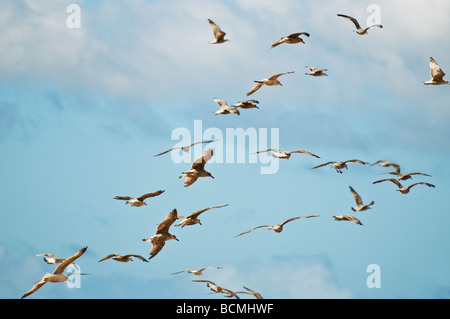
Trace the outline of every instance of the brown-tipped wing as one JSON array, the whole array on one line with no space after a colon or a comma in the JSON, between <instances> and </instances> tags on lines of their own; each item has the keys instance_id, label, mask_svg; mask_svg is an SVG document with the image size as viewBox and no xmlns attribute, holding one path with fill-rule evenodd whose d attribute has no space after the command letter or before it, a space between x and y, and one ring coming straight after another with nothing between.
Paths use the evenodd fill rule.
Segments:
<instances>
[{"instance_id":1,"label":"brown-tipped wing","mask_svg":"<svg viewBox=\"0 0 450 319\"><path fill-rule=\"evenodd\" d=\"M363 164L364 165L368 164L370 163L357 159L350 159L352 160L348 160L343 163L345 163L350 162Z\"/></svg>"},{"instance_id":2,"label":"brown-tipped wing","mask_svg":"<svg viewBox=\"0 0 450 319\"><path fill-rule=\"evenodd\" d=\"M53 273L54 274L63 273L66 267L72 263L84 254L88 247L86 246L78 251L77 253L70 257L65 260L60 264L58 266Z\"/></svg>"},{"instance_id":3,"label":"brown-tipped wing","mask_svg":"<svg viewBox=\"0 0 450 319\"><path fill-rule=\"evenodd\" d=\"M310 34L306 32L296 32L298 33L293 33L287 36L288 38L292 38L293 39L298 37L302 35L304 35L308 37L310 37Z\"/></svg>"},{"instance_id":4,"label":"brown-tipped wing","mask_svg":"<svg viewBox=\"0 0 450 319\"><path fill-rule=\"evenodd\" d=\"M286 38L287 37L281 37L280 39L275 42L271 45L271 48L273 48L285 42Z\"/></svg>"},{"instance_id":5,"label":"brown-tipped wing","mask_svg":"<svg viewBox=\"0 0 450 319\"><path fill-rule=\"evenodd\" d=\"M219 42L223 40L226 33L219 28L217 24L212 21L213 20L208 19L209 23L213 29L213 33L215 38L216 38L216 41Z\"/></svg>"},{"instance_id":6,"label":"brown-tipped wing","mask_svg":"<svg viewBox=\"0 0 450 319\"><path fill-rule=\"evenodd\" d=\"M262 82L256 82L256 84L251 88L252 89L245 94L248 96L252 94L261 88L263 84Z\"/></svg>"},{"instance_id":7,"label":"brown-tipped wing","mask_svg":"<svg viewBox=\"0 0 450 319\"><path fill-rule=\"evenodd\" d=\"M342 220L349 221L353 222L359 225L363 225L361 221L357 218L351 215L343 214L345 215L333 216L335 220L342 221Z\"/></svg>"},{"instance_id":8,"label":"brown-tipped wing","mask_svg":"<svg viewBox=\"0 0 450 319\"><path fill-rule=\"evenodd\" d=\"M361 29L361 28L357 20L354 18L350 16L341 14L337 14L337 16L343 17L350 20L351 21L352 21L357 29Z\"/></svg>"},{"instance_id":9,"label":"brown-tipped wing","mask_svg":"<svg viewBox=\"0 0 450 319\"><path fill-rule=\"evenodd\" d=\"M24 294L21 298L22 299L28 296L33 293L45 284L47 282L43 279L42 279L36 283L29 291Z\"/></svg>"},{"instance_id":10,"label":"brown-tipped wing","mask_svg":"<svg viewBox=\"0 0 450 319\"><path fill-rule=\"evenodd\" d=\"M261 225L241 233L233 237L237 237L248 233L254 230L261 228L270 227L274 227L271 225Z\"/></svg>"},{"instance_id":11,"label":"brown-tipped wing","mask_svg":"<svg viewBox=\"0 0 450 319\"><path fill-rule=\"evenodd\" d=\"M156 234L163 233L167 233L170 227L177 218L177 210L175 209L171 211L166 217L158 226L156 232Z\"/></svg>"},{"instance_id":12,"label":"brown-tipped wing","mask_svg":"<svg viewBox=\"0 0 450 319\"><path fill-rule=\"evenodd\" d=\"M132 199L132 197L126 196L115 196L114 199L121 200L128 200Z\"/></svg>"},{"instance_id":13,"label":"brown-tipped wing","mask_svg":"<svg viewBox=\"0 0 450 319\"><path fill-rule=\"evenodd\" d=\"M258 299L263 299L263 298L260 293L257 292L251 289L244 286L243 286L245 289Z\"/></svg>"},{"instance_id":14,"label":"brown-tipped wing","mask_svg":"<svg viewBox=\"0 0 450 319\"><path fill-rule=\"evenodd\" d=\"M193 146L198 144L207 143L211 143L216 141L219 139L216 139L212 140L200 141L192 143L190 146Z\"/></svg>"},{"instance_id":15,"label":"brown-tipped wing","mask_svg":"<svg viewBox=\"0 0 450 319\"><path fill-rule=\"evenodd\" d=\"M99 262L106 260L113 257L118 256L118 254L110 254L106 256L98 261Z\"/></svg>"},{"instance_id":16,"label":"brown-tipped wing","mask_svg":"<svg viewBox=\"0 0 450 319\"><path fill-rule=\"evenodd\" d=\"M191 169L196 169L202 170L207 162L212 158L214 151L213 153L213 149L206 149L202 154L201 156L196 159L193 163L191 167Z\"/></svg>"},{"instance_id":17,"label":"brown-tipped wing","mask_svg":"<svg viewBox=\"0 0 450 319\"><path fill-rule=\"evenodd\" d=\"M318 158L320 158L319 156L308 151L304 150L293 150L295 151L285 152L288 153L300 153L304 154Z\"/></svg>"},{"instance_id":18,"label":"brown-tipped wing","mask_svg":"<svg viewBox=\"0 0 450 319\"><path fill-rule=\"evenodd\" d=\"M258 151L252 154L256 154L265 152L274 151L279 151L274 149L268 148L270 149L262 150Z\"/></svg>"},{"instance_id":19,"label":"brown-tipped wing","mask_svg":"<svg viewBox=\"0 0 450 319\"><path fill-rule=\"evenodd\" d=\"M291 221L298 219L307 218L318 217L321 215L312 215L308 216L301 216L290 218L286 220L281 224L280 225L282 226Z\"/></svg>"},{"instance_id":20,"label":"brown-tipped wing","mask_svg":"<svg viewBox=\"0 0 450 319\"><path fill-rule=\"evenodd\" d=\"M431 56L429 65L431 70L430 69L432 79L435 81L442 81L443 78L445 74L434 59Z\"/></svg>"},{"instance_id":21,"label":"brown-tipped wing","mask_svg":"<svg viewBox=\"0 0 450 319\"><path fill-rule=\"evenodd\" d=\"M313 168L313 169L325 166L331 164L336 163L334 162L325 162L327 163L320 164L314 167Z\"/></svg>"},{"instance_id":22,"label":"brown-tipped wing","mask_svg":"<svg viewBox=\"0 0 450 319\"><path fill-rule=\"evenodd\" d=\"M370 165L373 166L379 163L380 163L380 165L385 167L390 166L394 167L395 171L399 173L400 171L400 166L397 164L392 162L381 160L379 160Z\"/></svg>"},{"instance_id":23,"label":"brown-tipped wing","mask_svg":"<svg viewBox=\"0 0 450 319\"><path fill-rule=\"evenodd\" d=\"M185 218L195 218L197 217L202 213L206 211L211 209L225 207L229 205L230 204L224 204L226 205L216 206L208 207L197 211L193 213L192 213Z\"/></svg>"},{"instance_id":24,"label":"brown-tipped wing","mask_svg":"<svg viewBox=\"0 0 450 319\"><path fill-rule=\"evenodd\" d=\"M349 186L351 193L353 196L355 200L357 205L363 205L362 200L359 194L350 186Z\"/></svg>"},{"instance_id":25,"label":"brown-tipped wing","mask_svg":"<svg viewBox=\"0 0 450 319\"><path fill-rule=\"evenodd\" d=\"M129 256L134 257L139 259L145 262L148 262L148 260L142 256L141 255L133 254L128 254L130 255L126 255Z\"/></svg>"},{"instance_id":26,"label":"brown-tipped wing","mask_svg":"<svg viewBox=\"0 0 450 319\"><path fill-rule=\"evenodd\" d=\"M226 108L228 108L229 107L226 101L222 99L214 98L212 99L218 104L221 109Z\"/></svg>"},{"instance_id":27,"label":"brown-tipped wing","mask_svg":"<svg viewBox=\"0 0 450 319\"><path fill-rule=\"evenodd\" d=\"M429 187L433 187L433 188L436 186L430 183L423 182L419 182L417 183L412 184L409 186L407 187L410 188L416 185L424 185Z\"/></svg>"},{"instance_id":28,"label":"brown-tipped wing","mask_svg":"<svg viewBox=\"0 0 450 319\"><path fill-rule=\"evenodd\" d=\"M151 249L150 254L149 260L156 256L162 249L164 247L165 243L166 242L162 241L153 244Z\"/></svg>"},{"instance_id":29,"label":"brown-tipped wing","mask_svg":"<svg viewBox=\"0 0 450 319\"><path fill-rule=\"evenodd\" d=\"M137 198L140 201L144 201L146 199L150 197L154 197L159 195L163 193L164 193L165 190L160 190L150 193L145 194Z\"/></svg>"},{"instance_id":30,"label":"brown-tipped wing","mask_svg":"<svg viewBox=\"0 0 450 319\"><path fill-rule=\"evenodd\" d=\"M394 179L381 179L383 180L378 180L372 183L374 184L388 181L393 183L397 185L398 187L402 187L401 183L398 180Z\"/></svg>"},{"instance_id":31,"label":"brown-tipped wing","mask_svg":"<svg viewBox=\"0 0 450 319\"><path fill-rule=\"evenodd\" d=\"M155 157L158 156L165 154L173 150L180 149L183 147L175 147L170 149L155 155L154 155Z\"/></svg>"},{"instance_id":32,"label":"brown-tipped wing","mask_svg":"<svg viewBox=\"0 0 450 319\"><path fill-rule=\"evenodd\" d=\"M286 72L280 73L273 75L268 79L270 80L275 80L280 76L286 74L294 73L296 71L289 71L291 72Z\"/></svg>"}]
</instances>

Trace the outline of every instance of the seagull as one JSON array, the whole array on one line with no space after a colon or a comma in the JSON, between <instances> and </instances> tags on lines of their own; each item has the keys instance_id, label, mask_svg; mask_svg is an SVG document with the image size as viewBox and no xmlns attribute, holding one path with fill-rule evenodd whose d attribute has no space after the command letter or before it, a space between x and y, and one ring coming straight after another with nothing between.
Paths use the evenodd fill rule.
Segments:
<instances>
[{"instance_id":1,"label":"seagull","mask_svg":"<svg viewBox=\"0 0 450 319\"><path fill-rule=\"evenodd\" d=\"M235 297L236 299L240 299L240 297L236 294L239 292L235 292L231 290L226 288L222 288L223 290L222 292L225 296L226 297L230 298Z\"/></svg>"},{"instance_id":2,"label":"seagull","mask_svg":"<svg viewBox=\"0 0 450 319\"><path fill-rule=\"evenodd\" d=\"M256 100L244 100L246 101L241 101L236 104L232 105L232 107L239 108L247 109L252 108L260 108L255 104L257 104L260 102Z\"/></svg>"},{"instance_id":3,"label":"seagull","mask_svg":"<svg viewBox=\"0 0 450 319\"><path fill-rule=\"evenodd\" d=\"M320 158L320 157L308 151L302 150L284 151L277 149L272 148L268 149L255 152L254 154L271 151L273 156L277 158L289 159L292 153L300 153L304 154L318 158Z\"/></svg>"},{"instance_id":4,"label":"seagull","mask_svg":"<svg viewBox=\"0 0 450 319\"><path fill-rule=\"evenodd\" d=\"M356 28L356 31L355 31L358 35L362 35L367 34L367 31L371 28L375 27L379 28L383 28L383 26L379 24L375 24L365 28L364 29L362 28L361 27L356 19L352 17L345 15L341 14L337 14L337 16L343 17L352 21L354 24Z\"/></svg>"},{"instance_id":5,"label":"seagull","mask_svg":"<svg viewBox=\"0 0 450 319\"><path fill-rule=\"evenodd\" d=\"M305 73L305 75L318 76L327 76L327 74L323 72L328 70L326 69L319 69L315 67L307 66L306 66L310 71L309 73Z\"/></svg>"},{"instance_id":6,"label":"seagull","mask_svg":"<svg viewBox=\"0 0 450 319\"><path fill-rule=\"evenodd\" d=\"M45 253L41 254L37 254L36 256L47 256L45 257L44 257L44 261L48 264L54 264L61 263L67 259L63 258L60 258L55 256L54 254L50 253Z\"/></svg>"},{"instance_id":7,"label":"seagull","mask_svg":"<svg viewBox=\"0 0 450 319\"><path fill-rule=\"evenodd\" d=\"M295 217L288 219L282 223L281 224L271 225L264 225L258 226L247 231L241 233L233 237L237 237L243 235L259 228L263 228L266 227L273 230L278 233L282 232L283 228L284 225L289 222L294 220L304 218L318 217L321 215L313 215L309 216L303 216Z\"/></svg>"},{"instance_id":8,"label":"seagull","mask_svg":"<svg viewBox=\"0 0 450 319\"><path fill-rule=\"evenodd\" d=\"M281 37L279 40L272 44L271 48L273 48L283 43L293 44L300 43L305 43L302 38L299 37L302 35L304 35L308 37L310 36L310 34L306 32L300 32L296 33L293 33L287 36Z\"/></svg>"},{"instance_id":9,"label":"seagull","mask_svg":"<svg viewBox=\"0 0 450 319\"><path fill-rule=\"evenodd\" d=\"M415 183L406 187L407 186L403 186L397 179L382 179L384 180L379 180L372 183L374 184L388 181L393 183L398 186L398 189L396 189L402 193L402 194L406 194L409 193L411 188L416 185L424 185L430 187L435 187L435 185L429 183L421 182Z\"/></svg>"},{"instance_id":10,"label":"seagull","mask_svg":"<svg viewBox=\"0 0 450 319\"><path fill-rule=\"evenodd\" d=\"M198 276L202 274L204 270L209 269L222 269L222 267L209 266L198 269L185 269L171 274L178 274L184 272L188 272L190 273Z\"/></svg>"},{"instance_id":11,"label":"seagull","mask_svg":"<svg viewBox=\"0 0 450 319\"><path fill-rule=\"evenodd\" d=\"M364 205L360 196L350 185L349 187L351 192L356 202L357 206L356 207L352 207L350 208L354 211L363 211L371 208L370 206L374 204L374 201L372 201L368 204Z\"/></svg>"},{"instance_id":12,"label":"seagull","mask_svg":"<svg viewBox=\"0 0 450 319\"><path fill-rule=\"evenodd\" d=\"M395 178L400 181L401 180L405 180L412 179L412 175L416 175L425 176L431 177L431 175L423 173L418 172L410 173L401 173L396 171L394 172L387 172L382 174L389 174L398 176Z\"/></svg>"},{"instance_id":13,"label":"seagull","mask_svg":"<svg viewBox=\"0 0 450 319\"><path fill-rule=\"evenodd\" d=\"M208 287L213 291L218 293L222 293L224 288L218 285L212 281L208 280L191 280L194 282L206 282Z\"/></svg>"},{"instance_id":14,"label":"seagull","mask_svg":"<svg viewBox=\"0 0 450 319\"><path fill-rule=\"evenodd\" d=\"M180 226L180 224L182 228L185 226L189 225L193 225L198 224L202 225L199 219L198 218L199 215L204 212L211 209L224 207L230 205L228 204L225 205L209 207L197 211L193 213L192 213L186 217L182 216L178 216L178 219L183 218L183 221L176 225L174 226Z\"/></svg>"},{"instance_id":15,"label":"seagull","mask_svg":"<svg viewBox=\"0 0 450 319\"><path fill-rule=\"evenodd\" d=\"M251 289L244 286L243 287L248 291L240 291L235 293L244 293L251 294L257 299L263 299L262 295L259 293Z\"/></svg>"},{"instance_id":16,"label":"seagull","mask_svg":"<svg viewBox=\"0 0 450 319\"><path fill-rule=\"evenodd\" d=\"M400 166L398 164L391 162L383 160L379 160L370 165L371 166L373 166L379 163L381 164L379 165L383 167L387 167L391 166L394 167L394 168L396 172L400 172Z\"/></svg>"},{"instance_id":17,"label":"seagull","mask_svg":"<svg viewBox=\"0 0 450 319\"><path fill-rule=\"evenodd\" d=\"M282 84L278 81L278 77L285 74L294 73L294 71L290 71L290 72L279 73L272 76L267 79L260 80L258 81L253 81L256 82L256 83L252 89L248 92L247 91L247 96L251 95L252 94L263 86L264 84L270 86L278 85L282 86Z\"/></svg>"},{"instance_id":18,"label":"seagull","mask_svg":"<svg viewBox=\"0 0 450 319\"><path fill-rule=\"evenodd\" d=\"M145 199L149 198L150 197L154 197L159 195L163 193L165 191L163 190L158 190L158 191L150 193L145 194L137 198L135 198L127 196L118 196L114 197L114 199L121 200L126 200L125 205L128 204L132 205L130 206L140 207L146 205Z\"/></svg>"},{"instance_id":19,"label":"seagull","mask_svg":"<svg viewBox=\"0 0 450 319\"><path fill-rule=\"evenodd\" d=\"M228 106L227 102L224 100L216 98L213 98L213 99L219 106L221 108L214 113L215 115L222 114L235 114L240 115L240 114L239 110L235 107L231 106L233 107Z\"/></svg>"},{"instance_id":20,"label":"seagull","mask_svg":"<svg viewBox=\"0 0 450 319\"><path fill-rule=\"evenodd\" d=\"M24 294L21 298L22 299L28 296L33 293L41 287L48 282L53 282L55 283L60 282L64 282L68 280L70 281L69 276L75 274L73 273L68 275L64 275L64 271L68 265L72 264L75 260L84 254L87 249L87 245L72 256L66 259L61 263L57 266L53 273L46 273L43 278L34 285L29 291ZM85 275L84 273L80 273L80 275Z\"/></svg>"},{"instance_id":21,"label":"seagull","mask_svg":"<svg viewBox=\"0 0 450 319\"><path fill-rule=\"evenodd\" d=\"M167 153L173 150L181 149L183 151L187 153L188 152L189 152L191 147L197 144L206 143L211 143L216 141L218 140L207 140L205 141L200 141L193 143L189 145L177 147L174 147L170 149L155 155L153 156L159 156Z\"/></svg>"},{"instance_id":22,"label":"seagull","mask_svg":"<svg viewBox=\"0 0 450 319\"><path fill-rule=\"evenodd\" d=\"M429 81L425 81L424 84L427 85L435 85L450 84L448 80L444 80L443 78L445 74L436 62L431 56L429 64L431 71L430 70L431 75L431 79Z\"/></svg>"},{"instance_id":23,"label":"seagull","mask_svg":"<svg viewBox=\"0 0 450 319\"><path fill-rule=\"evenodd\" d=\"M346 163L350 162L364 164L362 165L369 164L369 163L356 159L351 159L353 160L349 160L342 162L333 162L333 161L321 164L314 167L313 168L313 169L317 168L330 164L335 168L338 173L343 173L342 170L343 168L348 169Z\"/></svg>"},{"instance_id":24,"label":"seagull","mask_svg":"<svg viewBox=\"0 0 450 319\"><path fill-rule=\"evenodd\" d=\"M148 262L145 258L139 255L133 254L122 255L118 254L110 254L98 261L100 262L105 260L111 258L119 262L127 262L132 261L134 260L130 257L135 257L145 262Z\"/></svg>"},{"instance_id":25,"label":"seagull","mask_svg":"<svg viewBox=\"0 0 450 319\"><path fill-rule=\"evenodd\" d=\"M157 255L161 251L164 246L166 241L173 239L178 241L177 237L169 232L170 227L177 218L177 210L175 209L170 212L162 222L158 225L154 236L147 238L142 239L142 241L149 242L152 244L152 248L150 252L150 256L149 259L151 259Z\"/></svg>"},{"instance_id":26,"label":"seagull","mask_svg":"<svg viewBox=\"0 0 450 319\"><path fill-rule=\"evenodd\" d=\"M226 33L221 30L212 20L208 19L209 23L212 27L213 28L213 32L215 39L213 42L209 42L212 44L218 44L226 42L231 40L225 38Z\"/></svg>"},{"instance_id":27,"label":"seagull","mask_svg":"<svg viewBox=\"0 0 450 319\"><path fill-rule=\"evenodd\" d=\"M200 177L209 177L214 178L209 172L204 169L205 164L210 160L213 155L213 150L211 149L206 149L202 154L202 155L195 160L188 171L184 172L183 171L179 177L180 178L185 177L186 179L183 187L187 187L191 185Z\"/></svg>"},{"instance_id":28,"label":"seagull","mask_svg":"<svg viewBox=\"0 0 450 319\"><path fill-rule=\"evenodd\" d=\"M359 225L363 225L359 219L351 215L344 214L344 215L333 216L335 220L340 221L351 221Z\"/></svg>"}]
</instances>

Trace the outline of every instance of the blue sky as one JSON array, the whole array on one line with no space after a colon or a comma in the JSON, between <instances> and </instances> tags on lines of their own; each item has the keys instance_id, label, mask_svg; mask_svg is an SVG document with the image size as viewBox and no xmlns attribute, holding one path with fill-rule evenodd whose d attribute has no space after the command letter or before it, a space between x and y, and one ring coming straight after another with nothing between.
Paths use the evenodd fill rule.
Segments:
<instances>
[{"instance_id":1,"label":"blue sky","mask_svg":"<svg viewBox=\"0 0 450 319\"><path fill-rule=\"evenodd\" d=\"M201 276L236 291L248 286L268 298L450 298L449 216L448 212L450 131L449 86L423 86L430 76L428 62L431 55L445 71L450 72L450 39L437 30L449 30L450 3L442 1L296 1L292 0L178 1L21 1L5 1L0 14L0 146L1 205L0 242L0 298L19 298L52 267L34 255L48 251L65 258L87 245L89 250L77 261L82 271L92 275L81 277L81 287L70 289L64 284L48 284L27 298L224 298L212 293L191 274L171 274L182 269L221 266L220 270L210 270ZM186 188L178 177L190 164L173 162L170 155L153 157L176 144L170 136L177 127L194 131L194 120L201 120L203 129L213 128L225 133L227 128L278 129L280 149L305 149L319 155L320 159L298 154L280 162L276 174L260 174L261 163L210 163L205 166L216 179L205 178ZM110 253L149 255L150 246L140 240L154 234L157 225L175 207L181 216L209 206L231 205L201 214L202 225L170 229L181 241L169 241L161 252L147 264L139 261L124 263L98 260ZM386 160L398 163L403 172L425 172L432 177L413 177L413 181L432 182L436 187L415 186L408 195L399 194L392 183L371 184L386 176L384 167L354 164L339 175L331 167L311 168L323 162L355 158L370 162ZM221 98L232 104L244 99L255 81L286 70L296 72L280 77L283 86L262 88L251 96L259 101L259 109L242 110L241 115L214 116L217 106L212 98ZM363 25L369 14L366 10L370 3L379 5L382 29L371 29L365 37L354 34L351 22L336 16L337 12L357 17ZM233 239L236 234L259 225L279 223L291 217L315 214L321 217L290 222L280 234L261 229ZM147 207L134 208L112 199L117 195L136 196L161 189L166 192L148 201ZM305 44L283 45L270 50L270 45L284 35L303 30L311 33ZM356 189L365 201L376 201L371 211L353 213L349 185ZM67 28L67 5L74 3L81 7L81 29ZM211 46L212 31L206 19L211 18L226 32L230 42ZM381 288L367 288L367 265L380 265ZM306 64L328 69L328 77L315 78L304 75ZM359 217L365 226L335 221L331 216L348 213Z\"/></svg>"}]
</instances>

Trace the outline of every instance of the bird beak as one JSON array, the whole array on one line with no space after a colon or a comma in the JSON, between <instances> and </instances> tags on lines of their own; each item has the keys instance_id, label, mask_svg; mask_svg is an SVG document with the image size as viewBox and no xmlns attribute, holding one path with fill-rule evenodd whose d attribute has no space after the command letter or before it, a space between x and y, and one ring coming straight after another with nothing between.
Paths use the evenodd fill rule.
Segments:
<instances>
[{"instance_id":1,"label":"bird beak","mask_svg":"<svg viewBox=\"0 0 450 319\"><path fill-rule=\"evenodd\" d=\"M214 176L210 175L212 176L210 177L214 179Z\"/></svg>"}]
</instances>

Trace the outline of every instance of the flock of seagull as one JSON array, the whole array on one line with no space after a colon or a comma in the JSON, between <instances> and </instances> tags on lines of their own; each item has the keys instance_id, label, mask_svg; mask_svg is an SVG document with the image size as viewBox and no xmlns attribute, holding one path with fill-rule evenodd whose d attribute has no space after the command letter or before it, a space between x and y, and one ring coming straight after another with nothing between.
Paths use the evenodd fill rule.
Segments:
<instances>
[{"instance_id":1,"label":"flock of seagull","mask_svg":"<svg viewBox=\"0 0 450 319\"><path fill-rule=\"evenodd\" d=\"M173 239L178 241L177 237L169 232L170 227L178 220L182 220L174 226L182 227L201 224L199 215L209 210L229 206L228 204L201 209L187 216L178 216L177 209L173 209L157 227L154 235L141 241L150 243L151 247L149 259L137 254L108 254L97 262L102 262L109 259L126 263L131 261L135 258L147 262L158 254L163 248L166 242ZM76 273L64 274L65 269L72 264L85 253L88 247L86 246L70 257L66 258L57 257L51 253L39 254L35 256L45 256L44 261L49 264L58 264L53 273L47 273L28 291L21 297L24 298L35 292L47 282L62 282L70 280L70 276ZM373 184L388 182L395 184L399 193L408 194L413 186L420 185L435 187L435 185L425 182L417 182L405 187L399 182L412 179L412 176L431 176L421 172L405 173L401 172L398 164L391 162L380 160L369 165L373 166L378 164L383 167L393 167L394 171L383 173L397 176L393 178L388 178L374 181ZM207 148L192 164L189 169L181 173L180 178L185 178L184 187L192 186L200 177L209 177L214 178L211 173L205 170L205 164L214 156L213 148ZM240 114L239 108L244 109L257 108L258 100L245 100L230 106L223 100L215 98L213 100L221 107L213 114ZM256 299L262 299L261 294L249 288L244 286L245 291L233 291L223 287L209 280L192 280L192 282L204 282L213 292L222 294L226 297L239 298L238 293L252 294ZM124 201L132 207L142 207L147 205L146 200L161 195L165 190L158 190L138 197L124 196L117 196L113 199ZM276 225L260 225L238 234L233 237L239 237L258 229L265 228L280 234L286 224L296 220L320 217L320 215L291 217ZM424 82L425 85L433 85L450 84L443 78L445 74L434 59L430 57L431 80ZM264 85L271 86L282 85L278 79L282 75L294 73L294 71L277 73L266 79L256 81L253 87L247 92L247 96L253 94ZM272 156L282 159L289 159L292 154L303 154L317 158L321 157L306 150L298 150L286 151L271 148L254 153L271 152ZM305 43L301 36L311 37L308 32L298 32L282 37L271 45L271 49L283 44L290 44ZM343 161L330 161L314 166L313 169L331 165L341 175L344 169L348 169L347 163L353 163L365 165L370 163L357 159L352 159ZM350 191L357 205L351 208L353 212L359 212L371 209L374 201L364 204L361 197L350 185ZM214 40L210 44L219 44L231 41L225 37L226 33L210 19L207 19L213 30ZM382 25L377 24L362 28L356 19L347 15L339 14L337 16L345 18L353 22L356 28L355 32L359 35L364 35L372 28L382 28ZM217 140L208 140L206 141L199 141L186 146L174 147L155 155L160 156L175 150L189 152L191 147L197 144L209 144ZM364 225L358 218L350 214L335 215L333 220L353 222L358 225ZM200 277L205 269L219 269L223 267L207 266L200 269L185 269L171 274L187 272ZM318 76L327 76L326 69L317 69L316 67L306 66L310 71L305 75ZM77 273L83 276L86 273Z\"/></svg>"}]
</instances>

